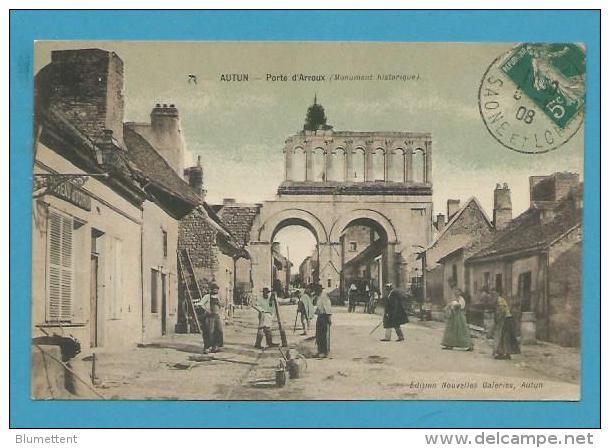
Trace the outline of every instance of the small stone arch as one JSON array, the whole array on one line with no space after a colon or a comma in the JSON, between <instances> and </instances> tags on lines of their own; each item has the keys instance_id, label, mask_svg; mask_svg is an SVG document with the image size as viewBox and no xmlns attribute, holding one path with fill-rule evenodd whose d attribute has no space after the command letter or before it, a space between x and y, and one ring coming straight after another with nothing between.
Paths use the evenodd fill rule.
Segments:
<instances>
[{"instance_id":1,"label":"small stone arch","mask_svg":"<svg viewBox=\"0 0 610 448\"><path fill-rule=\"evenodd\" d=\"M258 241L265 242L271 242L276 234L280 229L289 225L299 224L304 226L313 232L318 241L318 245L328 242L328 234L321 221L315 215L308 211L300 209L287 209L276 213L268 218L258 229Z\"/></svg>"},{"instance_id":2,"label":"small stone arch","mask_svg":"<svg viewBox=\"0 0 610 448\"><path fill-rule=\"evenodd\" d=\"M347 226L353 221L359 219L368 219L377 223L382 228L383 228L387 236L389 244L399 243L396 231L390 220L382 214L372 209L356 209L344 214L336 219L331 228L329 238L330 236L330 242L339 242L341 235Z\"/></svg>"}]
</instances>

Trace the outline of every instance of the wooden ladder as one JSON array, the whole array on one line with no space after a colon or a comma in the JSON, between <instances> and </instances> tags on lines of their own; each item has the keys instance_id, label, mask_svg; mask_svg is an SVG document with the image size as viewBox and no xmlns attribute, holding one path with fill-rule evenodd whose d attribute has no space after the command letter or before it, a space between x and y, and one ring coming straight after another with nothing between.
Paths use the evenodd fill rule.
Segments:
<instances>
[{"instance_id":1,"label":"wooden ladder","mask_svg":"<svg viewBox=\"0 0 610 448\"><path fill-rule=\"evenodd\" d=\"M187 326L191 319L195 324L197 332L201 333L203 337L201 322L200 324L193 302L194 299L201 300L202 296L201 290L197 281L188 249L183 249L178 251L178 260L180 277L184 285L188 307L191 314L190 319L187 314Z\"/></svg>"}]
</instances>

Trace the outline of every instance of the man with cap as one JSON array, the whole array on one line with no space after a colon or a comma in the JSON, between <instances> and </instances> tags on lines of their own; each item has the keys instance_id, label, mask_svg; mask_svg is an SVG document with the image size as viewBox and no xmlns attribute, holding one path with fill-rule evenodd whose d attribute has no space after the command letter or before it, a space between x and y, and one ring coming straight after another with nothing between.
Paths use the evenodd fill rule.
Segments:
<instances>
[{"instance_id":1,"label":"man with cap","mask_svg":"<svg viewBox=\"0 0 610 448\"><path fill-rule=\"evenodd\" d=\"M219 286L213 282L208 285L208 292L202 299L203 304L209 304L205 327L207 331L207 341L208 347L204 347L204 353L210 352L214 353L218 352L223 345L224 336L221 316L222 304L219 297Z\"/></svg>"},{"instance_id":2,"label":"man with cap","mask_svg":"<svg viewBox=\"0 0 610 448\"><path fill-rule=\"evenodd\" d=\"M265 338L267 347L276 347L279 345L273 343L272 339L271 326L272 326L275 303L275 294L270 293L270 289L267 287L263 287L262 296L259 296L254 307L259 313L259 321L257 334L255 344L255 348L262 348L263 335Z\"/></svg>"},{"instance_id":3,"label":"man with cap","mask_svg":"<svg viewBox=\"0 0 610 448\"><path fill-rule=\"evenodd\" d=\"M403 324L408 322L408 316L404 306L403 301L398 292L392 287L392 283L386 283L386 293L387 295L383 320L383 324L385 331L385 336L382 341L391 341L391 330L394 329L398 337L397 341L401 342L405 340L404 335L400 327Z\"/></svg>"}]
</instances>

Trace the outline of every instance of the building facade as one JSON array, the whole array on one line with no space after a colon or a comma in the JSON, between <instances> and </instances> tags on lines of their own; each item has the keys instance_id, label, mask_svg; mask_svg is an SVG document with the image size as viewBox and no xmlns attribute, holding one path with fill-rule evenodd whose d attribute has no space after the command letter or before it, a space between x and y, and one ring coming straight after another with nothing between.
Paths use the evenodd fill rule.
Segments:
<instances>
[{"instance_id":1,"label":"building facade","mask_svg":"<svg viewBox=\"0 0 610 448\"><path fill-rule=\"evenodd\" d=\"M176 313L177 286L176 251L179 219L197 205L199 198L159 154L153 146L123 122L123 62L115 53L97 49L53 51L51 61L35 77L35 126L32 261L32 333L34 339L51 334L75 337L80 343L83 354L93 349L122 349L151 339L173 330ZM158 271L158 282L153 285L150 275L152 268Z\"/></svg>"}]
</instances>

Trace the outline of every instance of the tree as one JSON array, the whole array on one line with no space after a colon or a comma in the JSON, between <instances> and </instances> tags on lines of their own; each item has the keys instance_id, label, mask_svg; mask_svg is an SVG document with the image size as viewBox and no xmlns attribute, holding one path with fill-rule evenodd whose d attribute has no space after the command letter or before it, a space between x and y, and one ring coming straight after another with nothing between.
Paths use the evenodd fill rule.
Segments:
<instances>
[{"instance_id":1,"label":"tree","mask_svg":"<svg viewBox=\"0 0 610 448\"><path fill-rule=\"evenodd\" d=\"M318 98L314 97L314 104L309 107L307 113L303 130L310 131L314 131L318 130L322 126L326 126L327 120L323 106L321 104L317 104L317 99Z\"/></svg>"}]
</instances>

